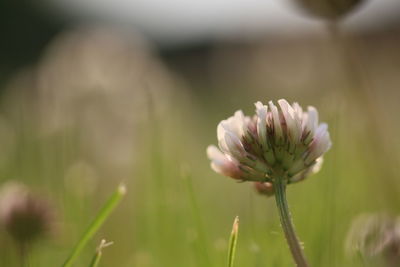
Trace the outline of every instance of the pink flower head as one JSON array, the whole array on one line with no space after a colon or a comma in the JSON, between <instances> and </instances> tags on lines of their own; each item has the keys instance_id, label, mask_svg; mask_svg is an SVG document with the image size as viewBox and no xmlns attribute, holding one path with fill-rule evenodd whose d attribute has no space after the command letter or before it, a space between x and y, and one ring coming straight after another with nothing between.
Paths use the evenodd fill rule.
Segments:
<instances>
[{"instance_id":1,"label":"pink flower head","mask_svg":"<svg viewBox=\"0 0 400 267\"><path fill-rule=\"evenodd\" d=\"M280 178L287 179L288 184L303 180L309 175L318 171L321 167L323 154L332 146L328 130L327 124L318 122L318 111L313 107L308 107L306 112L298 103L289 104L286 100L280 99L277 107L271 100L266 106L260 102L255 103L257 113L252 117L245 116L242 111L235 112L234 116L220 122L217 128L217 135L219 147L209 146L207 152L213 171L240 180L247 181L260 182L259 189L266 182L271 182L275 179Z\"/></svg>"}]
</instances>

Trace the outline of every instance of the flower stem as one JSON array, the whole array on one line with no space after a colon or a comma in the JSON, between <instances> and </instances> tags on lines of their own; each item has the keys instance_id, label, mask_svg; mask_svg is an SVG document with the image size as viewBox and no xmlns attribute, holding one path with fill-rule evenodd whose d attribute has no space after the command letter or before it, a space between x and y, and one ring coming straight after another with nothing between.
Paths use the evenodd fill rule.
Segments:
<instances>
[{"instance_id":1,"label":"flower stem","mask_svg":"<svg viewBox=\"0 0 400 267\"><path fill-rule=\"evenodd\" d=\"M274 182L275 194L276 202L280 217L281 224L287 241L291 252L295 262L298 267L307 267L309 266L304 255L302 248L298 239L295 232L291 219L286 198L286 180L282 179L276 179Z\"/></svg>"}]
</instances>

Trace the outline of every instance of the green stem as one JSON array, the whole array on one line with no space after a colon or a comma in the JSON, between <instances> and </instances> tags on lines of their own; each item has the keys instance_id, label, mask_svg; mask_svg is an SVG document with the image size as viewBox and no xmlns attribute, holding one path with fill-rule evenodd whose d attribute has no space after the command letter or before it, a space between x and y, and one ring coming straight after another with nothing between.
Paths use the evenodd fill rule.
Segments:
<instances>
[{"instance_id":1,"label":"green stem","mask_svg":"<svg viewBox=\"0 0 400 267\"><path fill-rule=\"evenodd\" d=\"M276 202L280 217L281 224L287 241L291 252L295 262L298 267L307 267L309 266L304 255L302 248L298 239L295 232L291 219L286 198L286 180L282 179L276 179L274 183L275 194Z\"/></svg>"},{"instance_id":2,"label":"green stem","mask_svg":"<svg viewBox=\"0 0 400 267\"><path fill-rule=\"evenodd\" d=\"M98 267L99 265L100 260L102 255L102 252L98 251L97 251L94 256L90 264L90 267Z\"/></svg>"},{"instance_id":3,"label":"green stem","mask_svg":"<svg viewBox=\"0 0 400 267\"><path fill-rule=\"evenodd\" d=\"M101 240L100 244L96 250L96 252L90 264L90 267L98 267L102 256L102 250L106 247L113 244L113 242L108 242L108 244L104 238L103 240Z\"/></svg>"},{"instance_id":4,"label":"green stem","mask_svg":"<svg viewBox=\"0 0 400 267\"><path fill-rule=\"evenodd\" d=\"M81 238L74 248L72 252L68 258L63 265L63 267L71 267L74 262L90 239L92 238L102 225L109 216L114 209L119 203L126 192L125 186L120 185L103 207L89 226L86 231Z\"/></svg>"},{"instance_id":5,"label":"green stem","mask_svg":"<svg viewBox=\"0 0 400 267\"><path fill-rule=\"evenodd\" d=\"M238 236L239 224L239 218L237 215L234 221L230 237L229 241L228 256L228 267L233 267L236 250L237 240Z\"/></svg>"}]
</instances>

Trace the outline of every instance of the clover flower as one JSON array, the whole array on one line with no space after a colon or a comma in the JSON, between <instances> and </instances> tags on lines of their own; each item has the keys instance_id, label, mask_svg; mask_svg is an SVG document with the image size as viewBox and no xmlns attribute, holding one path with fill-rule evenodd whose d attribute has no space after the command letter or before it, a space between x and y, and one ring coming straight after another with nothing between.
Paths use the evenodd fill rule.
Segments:
<instances>
[{"instance_id":1,"label":"clover flower","mask_svg":"<svg viewBox=\"0 0 400 267\"><path fill-rule=\"evenodd\" d=\"M217 128L217 133L219 148L212 145L207 148L207 153L210 160L212 169L218 173L243 181L250 181L263 183L267 182L272 183L277 177L285 179L289 184L303 180L309 175L318 171L321 167L323 154L332 146L326 123L318 124L318 111L313 107L308 107L307 111L303 111L300 105L296 103L290 105L286 100L280 99L277 108L271 100L266 106L260 102L256 102L256 114L252 117L244 116L242 111L235 112L234 116L220 122Z\"/></svg>"},{"instance_id":2,"label":"clover flower","mask_svg":"<svg viewBox=\"0 0 400 267\"><path fill-rule=\"evenodd\" d=\"M13 182L9 182L3 186L0 193L0 223L17 242L23 244L31 242L49 233L53 225L53 212L47 202L33 194L30 191L27 187L21 184Z\"/></svg>"},{"instance_id":3,"label":"clover flower","mask_svg":"<svg viewBox=\"0 0 400 267\"><path fill-rule=\"evenodd\" d=\"M309 175L318 171L321 167L323 154L332 146L326 123L318 124L318 111L313 107L309 107L304 112L298 103L289 104L286 100L280 99L277 108L271 100L266 106L259 102L255 103L257 113L252 117L244 116L242 111L235 112L234 116L220 122L217 128L217 133L219 149L212 145L207 148L207 154L211 161L211 166L214 171L241 181L252 181L257 191L262 194L269 196L274 195L281 221L281 225L294 260L298 267L309 267L300 242L296 234L291 218L286 197L286 188L287 184L298 182L305 179Z\"/></svg>"}]
</instances>

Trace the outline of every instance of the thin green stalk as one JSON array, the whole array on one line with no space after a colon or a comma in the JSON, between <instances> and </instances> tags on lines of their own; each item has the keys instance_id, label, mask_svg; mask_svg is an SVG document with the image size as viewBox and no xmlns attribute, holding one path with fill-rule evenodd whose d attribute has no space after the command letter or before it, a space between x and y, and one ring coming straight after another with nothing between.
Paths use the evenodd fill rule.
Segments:
<instances>
[{"instance_id":1,"label":"thin green stalk","mask_svg":"<svg viewBox=\"0 0 400 267\"><path fill-rule=\"evenodd\" d=\"M90 267L97 267L99 264L102 254L101 252L96 252L90 264Z\"/></svg>"},{"instance_id":2,"label":"thin green stalk","mask_svg":"<svg viewBox=\"0 0 400 267\"><path fill-rule=\"evenodd\" d=\"M238 233L239 225L239 217L237 216L234 221L231 234L230 237L228 251L228 267L233 267L236 249Z\"/></svg>"},{"instance_id":3,"label":"thin green stalk","mask_svg":"<svg viewBox=\"0 0 400 267\"><path fill-rule=\"evenodd\" d=\"M309 266L304 255L303 251L294 229L291 219L286 198L286 181L283 179L276 179L274 183L275 193L276 202L280 217L281 224L287 241L291 252L295 262L298 267L307 267Z\"/></svg>"},{"instance_id":4,"label":"thin green stalk","mask_svg":"<svg viewBox=\"0 0 400 267\"><path fill-rule=\"evenodd\" d=\"M82 237L76 245L68 258L63 265L65 267L70 267L75 261L87 243L94 235L97 232L104 222L109 216L114 209L119 203L126 192L126 186L120 185L110 198L105 204L96 217L86 230Z\"/></svg>"},{"instance_id":5,"label":"thin green stalk","mask_svg":"<svg viewBox=\"0 0 400 267\"><path fill-rule=\"evenodd\" d=\"M106 240L102 239L97 249L96 248L96 252L92 259L91 264L90 262L90 267L98 267L102 254L102 250L106 247L107 247L113 244L112 242L106 242Z\"/></svg>"}]
</instances>

